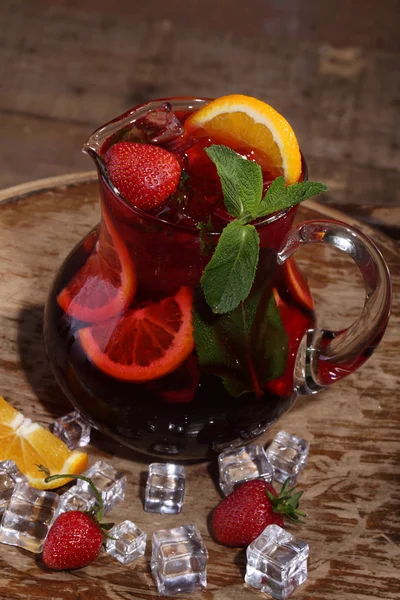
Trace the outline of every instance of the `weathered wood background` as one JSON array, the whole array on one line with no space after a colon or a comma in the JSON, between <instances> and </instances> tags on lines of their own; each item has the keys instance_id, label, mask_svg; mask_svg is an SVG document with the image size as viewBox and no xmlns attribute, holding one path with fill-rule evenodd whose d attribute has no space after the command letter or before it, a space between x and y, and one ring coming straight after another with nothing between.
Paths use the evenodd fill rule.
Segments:
<instances>
[{"instance_id":1,"label":"weathered wood background","mask_svg":"<svg viewBox=\"0 0 400 600\"><path fill-rule=\"evenodd\" d=\"M310 543L309 581L292 595L294 600L397 600L400 596L400 509L400 437L399 372L398 368L400 317L399 304L395 302L394 311L388 330L377 352L359 372L317 396L303 398L260 442L265 443L281 428L311 441L310 462L298 482L305 491L303 507L308 514L307 523L297 528L297 535ZM97 185L89 182L67 187L70 177L57 182L48 181L44 190L31 193L20 198L0 196L0 392L29 417L46 424L71 409L54 381L45 356L42 337L43 306L54 273L71 248L98 220ZM177 516L163 516L144 513L141 502L148 460L124 449L97 434L89 450L91 462L103 458L128 475L127 500L109 515L117 521L132 519L150 535L157 529L193 522L198 525L209 551L208 585L207 592L181 596L182 600L253 600L262 596L243 584L244 551L225 548L213 542L207 525L210 513L221 498L210 475L215 473L215 465L192 465L187 468L188 486L183 512ZM125 568L105 554L85 569L57 574L46 571L32 554L0 544L0 600L147 600L158 598L149 568L151 545L148 541L146 557ZM333 328L350 324L359 315L363 294L360 277L348 256L320 245L302 249L298 255L310 282L321 324ZM377 242L391 268L397 299L400 291L400 259L396 242L362 224L362 229ZM338 217L332 209L310 202L300 208L299 218Z\"/></svg>"},{"instance_id":2,"label":"weathered wood background","mask_svg":"<svg viewBox=\"0 0 400 600\"><path fill-rule=\"evenodd\" d=\"M399 66L400 62L399 0L220 0L112 0L0 0L0 188L35 179L92 168L88 158L80 154L80 146L93 129L136 104L152 98L183 94L214 96L237 92L253 95L269 102L286 116L293 125L309 163L311 177L325 181L331 189L324 202L345 208L348 213L384 226L389 233L400 236Z\"/></svg>"}]
</instances>

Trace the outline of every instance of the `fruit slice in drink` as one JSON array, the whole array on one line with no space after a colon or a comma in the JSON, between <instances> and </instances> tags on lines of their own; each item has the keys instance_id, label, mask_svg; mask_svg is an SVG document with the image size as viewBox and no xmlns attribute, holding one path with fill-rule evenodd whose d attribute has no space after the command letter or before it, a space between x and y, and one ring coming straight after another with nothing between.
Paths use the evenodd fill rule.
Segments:
<instances>
[{"instance_id":1,"label":"fruit slice in drink","mask_svg":"<svg viewBox=\"0 0 400 600\"><path fill-rule=\"evenodd\" d=\"M94 323L103 321L112 317L125 309L130 303L135 293L137 285L135 267L124 243L120 238L107 214L103 211L104 226L100 227L100 237L91 254L82 268L77 272L69 283L58 295L57 300L62 309L70 316L81 321Z\"/></svg>"},{"instance_id":2,"label":"fruit slice in drink","mask_svg":"<svg viewBox=\"0 0 400 600\"><path fill-rule=\"evenodd\" d=\"M273 287L273 293L282 321L290 339L289 352L284 375L268 382L266 386L267 390L279 396L286 397L291 396L293 389L293 381L295 364L300 343L307 328L308 318L299 308L289 304L283 300L277 289ZM300 285L303 278L296 264L295 266L301 278L295 282L299 289L301 289ZM313 307L307 306L309 311Z\"/></svg>"},{"instance_id":3,"label":"fruit slice in drink","mask_svg":"<svg viewBox=\"0 0 400 600\"><path fill-rule=\"evenodd\" d=\"M304 277L293 258L289 257L285 262L283 266L285 281L291 294L297 303L307 310L313 310L314 306L313 300L308 286Z\"/></svg>"},{"instance_id":4,"label":"fruit slice in drink","mask_svg":"<svg viewBox=\"0 0 400 600\"><path fill-rule=\"evenodd\" d=\"M261 154L257 157L263 168L276 167L283 174L288 185L298 181L302 171L301 156L297 140L293 130L287 121L269 105L257 99L242 95L231 95L216 99L188 118L185 123L185 130L188 135L197 135L201 132L234 148L244 145L256 150Z\"/></svg>"},{"instance_id":5,"label":"fruit slice in drink","mask_svg":"<svg viewBox=\"0 0 400 600\"><path fill-rule=\"evenodd\" d=\"M160 378L176 369L190 354L194 347L192 331L192 312L193 290L183 285L174 296L165 298L158 302L152 302L144 307L128 311L107 321L81 329L78 334L82 345L88 357L100 370L114 378L134 382L143 382Z\"/></svg>"}]
</instances>

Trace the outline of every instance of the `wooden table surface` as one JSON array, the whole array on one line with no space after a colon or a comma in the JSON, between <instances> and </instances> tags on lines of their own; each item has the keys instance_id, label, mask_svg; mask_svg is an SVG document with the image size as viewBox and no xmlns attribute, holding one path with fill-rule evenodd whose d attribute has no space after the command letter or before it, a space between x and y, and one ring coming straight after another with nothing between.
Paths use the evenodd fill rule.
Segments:
<instances>
[{"instance_id":1,"label":"wooden table surface","mask_svg":"<svg viewBox=\"0 0 400 600\"><path fill-rule=\"evenodd\" d=\"M296 527L297 536L310 544L309 580L293 594L293 600L396 600L400 597L399 561L400 519L400 433L399 372L398 368L400 321L399 303L395 302L393 314L386 334L378 350L361 370L315 397L305 397L260 440L264 444L281 428L311 441L310 462L298 482L304 491L303 508L308 515L306 524ZM0 197L0 393L27 416L46 425L71 409L54 381L45 356L42 335L43 307L51 281L61 261L69 251L96 222L99 214L97 184L84 174L28 185L15 197L15 190ZM156 530L195 522L199 527L209 551L208 591L179 596L183 600L255 600L264 596L243 584L244 550L228 549L213 542L207 525L210 513L220 499L214 480L215 465L200 464L187 467L187 493L182 515L168 516L145 513L141 507L148 460L96 434L89 449L90 463L102 458L125 472L128 478L127 499L109 514L118 522L129 518L150 534ZM146 556L132 565L122 566L104 553L95 563L79 571L57 573L49 572L32 554L14 547L0 545L0 600L147 600L158 598L149 568L151 545L148 541ZM297 255L309 279L321 324L331 328L349 325L359 314L363 293L359 274L348 256L319 245L302 249ZM400 292L400 258L397 243L364 224L358 226L378 244L392 271L395 295ZM299 209L299 218L339 217L356 226L355 221L315 202L307 202Z\"/></svg>"},{"instance_id":2,"label":"wooden table surface","mask_svg":"<svg viewBox=\"0 0 400 600\"><path fill-rule=\"evenodd\" d=\"M208 97L240 92L258 97L270 103L292 122L309 165L310 176L327 184L330 190L323 201L365 221L383 226L390 234L400 237L400 141L399 133L400 41L398 22L400 0L251 0L167 0L0 0L0 189L26 181L93 168L89 158L80 153L80 147L92 130L135 105L153 98L188 94Z\"/></svg>"}]
</instances>

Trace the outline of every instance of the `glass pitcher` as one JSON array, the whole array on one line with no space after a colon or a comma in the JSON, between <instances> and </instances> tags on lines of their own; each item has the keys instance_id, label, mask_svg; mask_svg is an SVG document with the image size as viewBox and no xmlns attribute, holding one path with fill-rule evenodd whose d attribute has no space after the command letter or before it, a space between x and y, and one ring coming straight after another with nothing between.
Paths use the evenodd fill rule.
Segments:
<instances>
[{"instance_id":1,"label":"glass pitcher","mask_svg":"<svg viewBox=\"0 0 400 600\"><path fill-rule=\"evenodd\" d=\"M197 228L177 205L175 214L147 214L125 200L110 181L103 160L104 152L118 140L143 141L143 118L154 111L171 111L173 131L153 139L184 159L190 151L190 142L180 135L178 122L208 103L208 99L178 98L141 105L95 131L84 146L97 165L100 188L101 221L68 255L56 277L46 305L44 334L47 351L55 377L70 401L94 426L129 447L154 456L181 459L203 459L226 448L250 442L266 430L292 406L298 396L318 392L359 368L375 350L386 328L390 310L391 290L389 272L379 251L370 240L354 228L334 220L312 220L293 227L297 206L268 217L256 224L260 239L260 260L251 293L239 307L227 314L215 315L205 302L199 280L221 233ZM332 245L351 255L361 271L367 291L361 316L352 326L337 332L318 328L311 292L292 255L300 245L313 243Z\"/></svg>"}]
</instances>

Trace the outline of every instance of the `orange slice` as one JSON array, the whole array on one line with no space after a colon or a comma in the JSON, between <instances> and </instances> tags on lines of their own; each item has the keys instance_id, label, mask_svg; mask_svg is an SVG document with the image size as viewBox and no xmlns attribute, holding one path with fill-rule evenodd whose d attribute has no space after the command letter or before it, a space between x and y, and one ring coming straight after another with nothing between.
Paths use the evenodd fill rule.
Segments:
<instances>
[{"instance_id":1,"label":"orange slice","mask_svg":"<svg viewBox=\"0 0 400 600\"><path fill-rule=\"evenodd\" d=\"M125 309L131 301L135 293L137 284L135 268L129 253L124 243L118 235L109 217L103 212L104 225L100 227L100 237L84 266L77 272L69 283L60 293L57 298L58 303L65 312L76 319L87 322L99 322L112 317Z\"/></svg>"},{"instance_id":2,"label":"orange slice","mask_svg":"<svg viewBox=\"0 0 400 600\"><path fill-rule=\"evenodd\" d=\"M44 482L45 474L40 472L37 465L43 465L49 470L51 475L62 473L79 474L87 468L88 460L87 454L76 450L70 451L65 443L56 437L49 431L38 424L25 417L0 396L0 461L7 460L14 460L21 472L25 474L32 486L41 489L50 489L59 487L71 481L69 478L61 479L48 483Z\"/></svg>"},{"instance_id":3,"label":"orange slice","mask_svg":"<svg viewBox=\"0 0 400 600\"><path fill-rule=\"evenodd\" d=\"M284 270L284 275L286 283L288 286L289 291L295 300L302 306L308 310L314 310L314 305L311 293L304 277L296 263L294 258L290 257L285 262L283 266Z\"/></svg>"},{"instance_id":4,"label":"orange slice","mask_svg":"<svg viewBox=\"0 0 400 600\"><path fill-rule=\"evenodd\" d=\"M122 316L81 329L78 334L82 345L88 357L99 369L112 377L126 381L143 382L159 378L173 371L190 355L194 346L192 331L192 307L193 293L191 288L182 286L175 296L166 298L158 302L154 302L144 307L129 311Z\"/></svg>"},{"instance_id":5,"label":"orange slice","mask_svg":"<svg viewBox=\"0 0 400 600\"><path fill-rule=\"evenodd\" d=\"M286 184L292 184L298 181L302 172L301 156L298 143L293 129L283 116L266 103L251 97L243 95L230 95L216 99L189 117L185 123L185 128L189 135L198 129L203 129L211 137L218 137L222 135L227 135L265 154L273 165L278 168L285 178Z\"/></svg>"}]
</instances>

